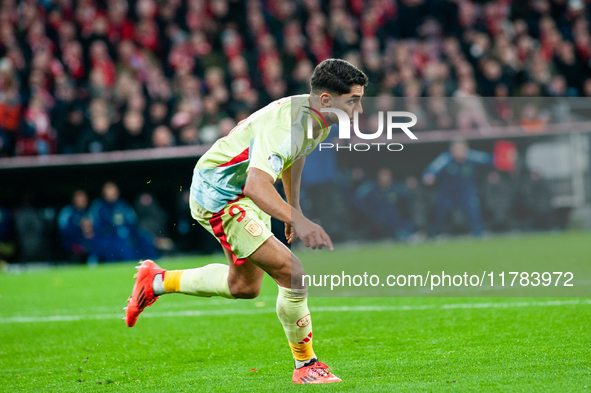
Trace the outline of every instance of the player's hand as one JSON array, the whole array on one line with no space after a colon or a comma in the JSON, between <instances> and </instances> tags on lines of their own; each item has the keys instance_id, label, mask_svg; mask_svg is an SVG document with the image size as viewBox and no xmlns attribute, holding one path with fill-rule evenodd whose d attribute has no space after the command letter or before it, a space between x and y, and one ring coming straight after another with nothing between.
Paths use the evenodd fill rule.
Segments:
<instances>
[{"instance_id":1,"label":"player's hand","mask_svg":"<svg viewBox=\"0 0 591 393\"><path fill-rule=\"evenodd\" d=\"M321 226L316 224L300 214L299 214L293 218L292 226L294 230L303 242L305 246L314 249L321 249L324 247L328 247L331 252L334 248L331 239Z\"/></svg>"},{"instance_id":2,"label":"player's hand","mask_svg":"<svg viewBox=\"0 0 591 393\"><path fill-rule=\"evenodd\" d=\"M294 229L292 225L288 223L286 223L285 226L285 235L288 244L292 244L293 241L297 238L297 234Z\"/></svg>"}]
</instances>

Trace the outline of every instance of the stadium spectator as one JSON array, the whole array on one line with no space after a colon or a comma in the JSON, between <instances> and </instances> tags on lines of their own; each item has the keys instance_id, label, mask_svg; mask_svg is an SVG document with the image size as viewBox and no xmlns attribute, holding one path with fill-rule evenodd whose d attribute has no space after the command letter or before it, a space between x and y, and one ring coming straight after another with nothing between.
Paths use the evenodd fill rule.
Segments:
<instances>
[{"instance_id":1,"label":"stadium spectator","mask_svg":"<svg viewBox=\"0 0 591 393\"><path fill-rule=\"evenodd\" d=\"M33 206L31 202L31 198L29 194L25 194L22 199L22 206L16 210L14 217L15 226L17 234L19 254L19 260L23 262L42 261L50 259L48 242L47 241L47 228L46 223L43 218L43 211Z\"/></svg>"},{"instance_id":2,"label":"stadium spectator","mask_svg":"<svg viewBox=\"0 0 591 393\"><path fill-rule=\"evenodd\" d=\"M23 156L40 155L45 155L55 153L56 147L56 135L51 123L49 110L42 96L39 94L32 97L24 114L19 135L16 142L16 149L17 155Z\"/></svg>"},{"instance_id":3,"label":"stadium spectator","mask_svg":"<svg viewBox=\"0 0 591 393\"><path fill-rule=\"evenodd\" d=\"M577 90L573 87L569 86L565 77L561 75L556 75L551 78L550 82L546 85L546 94L550 97L573 97L577 96Z\"/></svg>"},{"instance_id":4,"label":"stadium spectator","mask_svg":"<svg viewBox=\"0 0 591 393\"><path fill-rule=\"evenodd\" d=\"M168 107L165 101L153 101L149 106L149 127L151 132L157 127L163 125L168 125Z\"/></svg>"},{"instance_id":5,"label":"stadium spectator","mask_svg":"<svg viewBox=\"0 0 591 393\"><path fill-rule=\"evenodd\" d=\"M519 123L522 129L527 133L538 133L543 132L547 125L549 120L548 115L540 112L540 111L535 104L527 103L523 108L521 113L521 117Z\"/></svg>"},{"instance_id":6,"label":"stadium spectator","mask_svg":"<svg viewBox=\"0 0 591 393\"><path fill-rule=\"evenodd\" d=\"M12 156L14 153L17 132L20 126L22 109L21 98L17 77L12 63L7 57L0 61L0 156Z\"/></svg>"},{"instance_id":7,"label":"stadium spectator","mask_svg":"<svg viewBox=\"0 0 591 393\"><path fill-rule=\"evenodd\" d=\"M459 208L468 218L473 236L480 236L483 230L478 189L476 182L475 173L478 166L492 164L492 158L488 153L472 150L464 140L458 140L451 143L449 151L440 154L425 170L422 177L423 183L428 186L437 183L438 187L437 191L438 195L436 218L431 230L432 235L438 234L442 231L447 220L454 208Z\"/></svg>"},{"instance_id":8,"label":"stadium spectator","mask_svg":"<svg viewBox=\"0 0 591 393\"><path fill-rule=\"evenodd\" d=\"M217 140L220 136L219 129L219 124L222 119L227 116L224 112L220 111L219 105L217 101L213 97L209 97L204 99L203 113L200 125L201 130L200 133L209 141L213 141ZM241 105L236 104L238 109Z\"/></svg>"},{"instance_id":9,"label":"stadium spectator","mask_svg":"<svg viewBox=\"0 0 591 393\"><path fill-rule=\"evenodd\" d=\"M84 106L76 98L77 92L73 83L68 80L62 80L56 88L56 102L51 114L51 121L54 128L57 132L57 152L60 154L71 154L76 152L78 141L80 140L85 128Z\"/></svg>"},{"instance_id":10,"label":"stadium spectator","mask_svg":"<svg viewBox=\"0 0 591 393\"><path fill-rule=\"evenodd\" d=\"M152 147L158 148L165 147L170 147L175 145L175 140L173 135L169 128L164 125L162 125L155 128L152 135Z\"/></svg>"},{"instance_id":11,"label":"stadium spectator","mask_svg":"<svg viewBox=\"0 0 591 393\"><path fill-rule=\"evenodd\" d=\"M102 188L102 198L95 199L90 208L90 214L94 227L94 237L92 243L92 252L99 261L125 261L137 259L154 259L158 257L151 235L139 229L137 216L134 210L124 201L120 198L118 185L108 181Z\"/></svg>"},{"instance_id":12,"label":"stadium spectator","mask_svg":"<svg viewBox=\"0 0 591 393\"><path fill-rule=\"evenodd\" d=\"M532 171L525 171L521 175L517 192L516 203L518 212L520 217L525 220L528 228L541 229L548 229L556 224L555 212L551 205L552 193L546 181L541 177L539 173Z\"/></svg>"},{"instance_id":13,"label":"stadium spectator","mask_svg":"<svg viewBox=\"0 0 591 393\"><path fill-rule=\"evenodd\" d=\"M9 138L6 132L2 130L0 130L0 157L2 157L9 156L10 144Z\"/></svg>"},{"instance_id":14,"label":"stadium spectator","mask_svg":"<svg viewBox=\"0 0 591 393\"><path fill-rule=\"evenodd\" d=\"M341 170L336 177L336 182L340 192L345 198L347 205L355 208L349 210L348 218L351 222L351 228L353 232L357 232L357 237L365 237L368 235L367 226L367 219L362 205L359 204L355 192L367 179L366 173L360 167L353 167L355 168Z\"/></svg>"},{"instance_id":15,"label":"stadium spectator","mask_svg":"<svg viewBox=\"0 0 591 393\"><path fill-rule=\"evenodd\" d=\"M83 133L79 141L77 150L81 153L93 153L113 151L117 149L118 143L116 132L113 126L111 126L109 118L107 116L100 114L91 117L89 125ZM71 120L76 123L79 122L78 113L73 113Z\"/></svg>"},{"instance_id":16,"label":"stadium spectator","mask_svg":"<svg viewBox=\"0 0 591 393\"><path fill-rule=\"evenodd\" d=\"M383 98L406 95L405 108L419 114L418 129L461 129L470 134L475 126L517 125L529 134L544 133L557 120L554 111L544 111L536 98L524 100L524 106L509 105L505 97L591 97L590 2L546 0L524 2L473 0L409 0L306 2L212 1L167 2L110 0L95 2L5 1L0 8L0 156L84 153L178 145L209 144L228 134L243 117L280 96L307 92L314 64L330 55L346 59L362 68L371 80L365 95ZM553 223L547 216L551 194L546 182L527 172L518 190L513 190L519 210L530 227L546 228ZM483 210L493 229L509 228L514 224L505 220L509 203L507 175L495 171L488 175L481 191ZM405 183L412 197L410 216L418 229L425 229L434 190L421 186L412 175ZM35 229L33 213L25 208L19 219ZM454 122L453 101L442 98L455 96L460 104L459 123ZM473 97L496 96L484 110ZM437 176L439 196L438 214L442 212L441 183L444 169ZM458 199L457 204L470 217L470 204ZM417 105L424 96L438 98L424 101L428 106ZM431 231L443 230L437 218ZM471 229L478 228L480 219L472 219ZM376 129L373 118L369 119L370 129ZM337 234L342 226L328 231Z\"/></svg>"},{"instance_id":17,"label":"stadium spectator","mask_svg":"<svg viewBox=\"0 0 591 393\"><path fill-rule=\"evenodd\" d=\"M391 170L387 168L380 168L377 173L376 180L369 180L360 185L355 192L356 206L381 227L380 233L384 233L383 230L390 231L391 234L402 240L407 240L411 234L415 231L413 223L407 218L403 216L402 211L408 211L410 206L409 196L408 191L404 185L394 181Z\"/></svg>"},{"instance_id":18,"label":"stadium spectator","mask_svg":"<svg viewBox=\"0 0 591 393\"><path fill-rule=\"evenodd\" d=\"M179 133L179 145L196 145L201 143L200 134L196 127L192 125L189 125L182 127Z\"/></svg>"},{"instance_id":19,"label":"stadium spectator","mask_svg":"<svg viewBox=\"0 0 591 393\"><path fill-rule=\"evenodd\" d=\"M174 245L169 237L168 224L168 214L160 205L153 195L147 192L145 193L141 193L137 198L134 207L138 217L138 228L150 234L154 239L154 243L159 250L168 251L172 249Z\"/></svg>"},{"instance_id":20,"label":"stadium spectator","mask_svg":"<svg viewBox=\"0 0 591 393\"><path fill-rule=\"evenodd\" d=\"M121 145L124 150L148 148L150 137L146 126L144 117L139 107L134 106L135 110L131 109L125 113L121 125L122 129L121 138ZM131 102L134 100L130 100L130 107L132 107Z\"/></svg>"},{"instance_id":21,"label":"stadium spectator","mask_svg":"<svg viewBox=\"0 0 591 393\"><path fill-rule=\"evenodd\" d=\"M92 219L89 216L88 206L89 202L87 193L83 190L76 190L73 195L71 204L63 208L60 212L58 218L58 227L61 243L64 250L75 260L83 262L91 251L91 241L94 236Z\"/></svg>"},{"instance_id":22,"label":"stadium spectator","mask_svg":"<svg viewBox=\"0 0 591 393\"><path fill-rule=\"evenodd\" d=\"M69 141L81 130L44 126L45 118L54 110L61 111L59 85L66 82L74 86L77 105L84 110L93 98L107 99L114 104L114 114L109 116L110 123L117 124L127 111L141 112L149 134L156 126L166 125L176 132L188 123L197 125L204 144L224 135L216 126L227 116L238 122L248 113L261 107L277 97L305 92L313 65L330 56L343 58L362 68L370 77L367 95L387 94L415 96L502 96L528 95L569 96L590 95L587 80L591 77L590 20L589 3L557 0L521 2L511 1L496 2L470 0L346 2L288 2L280 6L262 1L234 2L205 0L183 3L131 2L114 0L106 2L6 2L0 10L1 30L0 39L0 126L1 154L13 155L18 133L21 141L17 154L43 154L55 152L55 134L57 130L58 152L68 154L77 143ZM482 125L483 117L464 115L459 128ZM113 129L117 139L123 138L125 129ZM132 144L115 148L140 148L141 144ZM445 117L437 128L448 128Z\"/></svg>"},{"instance_id":23,"label":"stadium spectator","mask_svg":"<svg viewBox=\"0 0 591 393\"><path fill-rule=\"evenodd\" d=\"M491 230L497 231L510 229L514 229L517 225L513 217L513 211L516 195L516 188L515 179L508 174L495 170L488 173L486 180L482 186L482 210L488 217L487 221Z\"/></svg>"},{"instance_id":24,"label":"stadium spectator","mask_svg":"<svg viewBox=\"0 0 591 393\"><path fill-rule=\"evenodd\" d=\"M435 196L432 192L422 185L420 181L414 176L410 176L406 178L405 183L406 189L408 193L408 205L410 220L420 234L428 234L430 221L436 200Z\"/></svg>"},{"instance_id":25,"label":"stadium spectator","mask_svg":"<svg viewBox=\"0 0 591 393\"><path fill-rule=\"evenodd\" d=\"M219 127L220 137L223 137L228 135L236 125L236 123L232 118L228 117L226 117L220 121Z\"/></svg>"},{"instance_id":26,"label":"stadium spectator","mask_svg":"<svg viewBox=\"0 0 591 393\"><path fill-rule=\"evenodd\" d=\"M582 95L586 97L591 97L591 78L587 78L589 79L586 79L583 85L583 93Z\"/></svg>"}]
</instances>

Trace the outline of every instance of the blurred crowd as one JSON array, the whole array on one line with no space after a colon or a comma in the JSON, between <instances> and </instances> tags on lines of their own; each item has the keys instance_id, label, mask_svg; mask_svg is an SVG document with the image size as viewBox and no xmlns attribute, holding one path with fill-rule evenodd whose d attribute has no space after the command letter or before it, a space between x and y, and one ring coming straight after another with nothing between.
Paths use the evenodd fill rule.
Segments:
<instances>
[{"instance_id":1,"label":"blurred crowd","mask_svg":"<svg viewBox=\"0 0 591 393\"><path fill-rule=\"evenodd\" d=\"M371 80L366 92L371 97L381 94L410 97L539 96L560 97L591 96L591 42L590 33L591 7L588 0L399 0L301 0L77 0L2 0L0 4L0 156L83 153L211 143L231 130L237 122L276 98L309 91L309 80L315 65L328 57L344 58L364 70Z\"/></svg>"},{"instance_id":2,"label":"blurred crowd","mask_svg":"<svg viewBox=\"0 0 591 393\"><path fill-rule=\"evenodd\" d=\"M471 149L464 140L456 140L421 172L398 178L391 167L383 166L370 171L357 166L338 166L335 150L314 151L308 156L302 178L301 205L306 216L323 226L335 242L385 239L412 242L458 234L471 234L478 237L485 233L558 229L563 229L567 223L551 205L553 195L548 183L536 173L527 170L511 161L506 162L499 158L498 151L484 152ZM103 185L101 193L92 202L86 190L76 190L67 206L39 208L25 195L20 206L10 209L0 206L0 261L23 262L52 260L95 263L145 259L180 253L204 253L221 252L218 241L192 219L189 206L190 191L181 191L174 206L163 206L153 194L144 191L135 195L133 204L128 204L120 195L118 186L111 181ZM278 239L285 241L283 224L273 218L272 229ZM281 182L277 183L281 193Z\"/></svg>"},{"instance_id":3,"label":"blurred crowd","mask_svg":"<svg viewBox=\"0 0 591 393\"><path fill-rule=\"evenodd\" d=\"M399 178L394 175L393 168L385 166L369 172L354 164L344 170L337 165L336 153L331 149L323 152L313 151L307 158L302 179L302 206L304 213L325 228L335 241L372 240L379 238L413 242L455 234L469 233L477 237L486 233L558 229L564 229L566 222L551 204L553 194L548 182L535 172L527 170L517 159L515 147L510 141L499 141L491 153L471 149L465 140L454 140L448 150L438 155L422 173Z\"/></svg>"},{"instance_id":4,"label":"blurred crowd","mask_svg":"<svg viewBox=\"0 0 591 393\"><path fill-rule=\"evenodd\" d=\"M103 185L100 195L91 201L87 191L79 189L73 193L70 204L58 208L52 207L40 207L31 201L29 196L25 195L20 205L15 210L0 206L0 261L23 262L58 260L63 261L95 263L147 259L156 259L163 254L174 252L202 252L209 253L217 250L217 242L195 223L191 216L189 206L189 191L181 192L175 206L164 208L153 194L146 192L135 195L133 205L126 202L120 195L119 187L113 182L108 182Z\"/></svg>"}]
</instances>

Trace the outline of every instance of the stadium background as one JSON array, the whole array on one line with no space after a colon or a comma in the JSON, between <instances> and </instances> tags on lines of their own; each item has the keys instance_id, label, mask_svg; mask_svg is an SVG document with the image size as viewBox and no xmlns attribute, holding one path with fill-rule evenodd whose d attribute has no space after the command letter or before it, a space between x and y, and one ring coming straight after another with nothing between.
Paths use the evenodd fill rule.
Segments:
<instances>
[{"instance_id":1,"label":"stadium background","mask_svg":"<svg viewBox=\"0 0 591 393\"><path fill-rule=\"evenodd\" d=\"M525 102L568 103L583 119L591 91L589 23L591 3L578 0L485 1L407 0L252 1L248 0L95 1L91 0L21 1L0 0L0 259L11 261L0 269L0 391L140 391L285 392L302 391L291 383L293 361L275 311L277 285L266 275L259 298L248 301L167 295L144 313L132 330L120 319L133 282L132 262L103 264L90 268L81 264L87 257L69 255L60 242L57 218L78 188L86 191L91 202L99 197L104 183L113 180L131 207L147 191L167 214L163 225L174 242L172 253L190 253L158 261L165 269L187 269L225 261L223 255L194 255L220 248L214 239L192 227L185 196L196 159L239 120L277 96L306 92L313 65L328 57L343 57L361 67L370 77L367 96L425 97L489 97L503 104L505 95ZM590 298L506 297L528 292L517 286L497 293L463 288L470 297L327 297L308 299L314 320L315 351L344 382L321 387L323 391L383 392L388 391L588 391L591 372L589 353ZM387 241L338 244L334 252L297 250L303 261L322 267L373 267L388 275L417 260L447 270L464 269L551 271L590 266L589 232L562 228L589 228L589 125L555 127L552 113L524 114L501 105L488 117L501 135L486 135L480 129L453 124L417 130L418 143L405 140L403 153L359 155L339 152L332 182L320 185L320 191L353 185L360 190L376 190L377 175L390 168L396 182L387 195L406 194L414 179L427 211L436 212L436 188L421 184L423 170L460 134L476 149L491 153L500 142L514 142L519 155L514 172L498 172L489 167L478 170L476 178L484 215L485 233L503 233L476 240L461 213L444 230L462 237L411 244L390 241L397 235L380 225L369 225L371 232L353 235L370 239L380 236ZM414 211L424 211L418 203L393 203L378 192L376 200L418 224ZM313 214L315 189L308 186L303 204ZM588 273L574 278L577 290L588 291ZM140 219L162 215L135 209ZM66 261L80 264L53 267Z\"/></svg>"},{"instance_id":2,"label":"stadium background","mask_svg":"<svg viewBox=\"0 0 591 393\"><path fill-rule=\"evenodd\" d=\"M210 252L220 247L204 232L192 225L186 202L193 165L207 147L253 111L280 97L308 92L311 72L316 64L329 57L343 58L362 68L370 78L367 96L428 97L546 97L554 99L591 96L591 43L589 27L591 8L587 0L483 1L409 0L399 1L248 1L204 0L174 1L27 1L3 0L0 10L0 159L2 221L0 237L2 257L12 262L86 260L61 246L57 217L76 189L86 190L91 201L100 197L102 185L109 180L118 184L124 200L134 207L145 230L172 239L173 243L159 243L164 252ZM544 114L529 116L515 112L501 115L504 126L534 126L534 131L512 139L520 155L515 170L492 182L489 168L477 173L486 231L527 231L589 226L589 128L576 133L555 135L546 131ZM375 183L379 168L388 168L393 174L396 201L383 199L384 206L397 208L405 218L416 221L412 211L428 211L421 228L426 234L435 214L435 188L421 185L421 173L454 139L443 134L427 143L406 144L401 154L374 154L359 163L365 185ZM576 158L565 173L552 177L528 165L525 156L541 143L561 161ZM476 149L492 153L497 137L483 137L476 127L463 128L457 123L434 125L463 136ZM465 217L458 213L444 231L452 233L470 233ZM350 154L337 154L339 166L333 177L351 176ZM396 234L378 223L365 238L394 238ZM424 193L421 204L406 196L412 183ZM140 205L143 192L152 195L159 207Z\"/></svg>"}]
</instances>

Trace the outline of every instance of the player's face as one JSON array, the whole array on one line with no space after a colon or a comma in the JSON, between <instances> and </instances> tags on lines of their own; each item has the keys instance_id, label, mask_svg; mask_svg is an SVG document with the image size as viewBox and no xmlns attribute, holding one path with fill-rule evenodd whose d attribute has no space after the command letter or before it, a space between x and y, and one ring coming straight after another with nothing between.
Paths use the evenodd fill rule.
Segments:
<instances>
[{"instance_id":1,"label":"player's face","mask_svg":"<svg viewBox=\"0 0 591 393\"><path fill-rule=\"evenodd\" d=\"M324 108L337 108L345 112L349 118L351 123L353 122L353 115L356 111L361 114L363 110L360 100L364 93L364 87L360 85L353 85L350 92L348 94L340 95L332 95L328 93L322 93L319 97L320 106ZM329 124L338 124L338 118L336 114L332 113L325 113L324 115Z\"/></svg>"},{"instance_id":2,"label":"player's face","mask_svg":"<svg viewBox=\"0 0 591 393\"><path fill-rule=\"evenodd\" d=\"M450 150L451 154L456 161L461 162L465 161L466 157L467 157L469 148L467 144L463 142L456 142L451 145L451 146Z\"/></svg>"},{"instance_id":3,"label":"player's face","mask_svg":"<svg viewBox=\"0 0 591 393\"><path fill-rule=\"evenodd\" d=\"M361 99L364 94L364 87L360 85L354 85L351 89L350 93L339 96L336 101L336 107L346 112L352 123L353 117L354 112L363 113L363 108L361 103Z\"/></svg>"},{"instance_id":4,"label":"player's face","mask_svg":"<svg viewBox=\"0 0 591 393\"><path fill-rule=\"evenodd\" d=\"M79 190L74 194L73 199L73 205L78 209L85 209L88 205L88 197L86 193L86 192Z\"/></svg>"},{"instance_id":5,"label":"player's face","mask_svg":"<svg viewBox=\"0 0 591 393\"><path fill-rule=\"evenodd\" d=\"M111 183L107 183L103 188L103 196L106 201L111 203L114 202L119 199L119 190L117 186L115 184Z\"/></svg>"}]
</instances>

